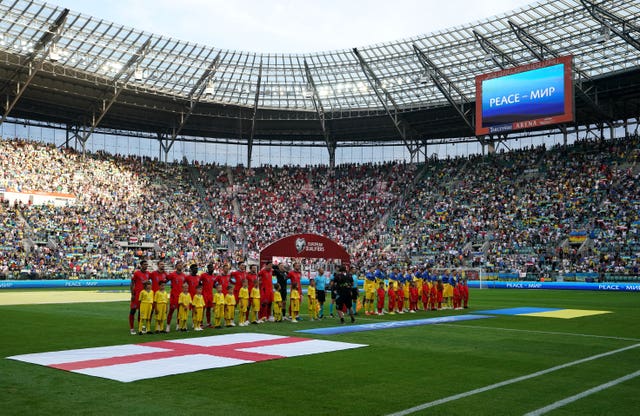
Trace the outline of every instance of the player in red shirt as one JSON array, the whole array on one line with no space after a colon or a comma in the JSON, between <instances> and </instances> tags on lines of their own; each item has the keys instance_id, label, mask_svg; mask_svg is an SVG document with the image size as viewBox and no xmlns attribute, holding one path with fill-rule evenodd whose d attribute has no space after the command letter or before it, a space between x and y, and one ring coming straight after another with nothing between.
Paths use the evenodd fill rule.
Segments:
<instances>
[{"instance_id":1,"label":"player in red shirt","mask_svg":"<svg viewBox=\"0 0 640 416\"><path fill-rule=\"evenodd\" d=\"M437 300L438 296L437 287L437 282L436 280L432 280L431 285L429 301L431 310L434 311L437 309Z\"/></svg>"},{"instance_id":2,"label":"player in red shirt","mask_svg":"<svg viewBox=\"0 0 640 416\"><path fill-rule=\"evenodd\" d=\"M159 286L160 282L166 282L167 276L165 269L165 265L163 260L159 260L157 263L157 270L150 273L150 279L152 283L152 290L154 294L159 290Z\"/></svg>"},{"instance_id":3,"label":"player in red shirt","mask_svg":"<svg viewBox=\"0 0 640 416\"><path fill-rule=\"evenodd\" d=\"M258 284L257 266L255 265L251 265L249 269L249 271L246 275L246 278L248 282L248 292L250 293L254 286ZM249 321L249 308L247 308L247 310L245 320Z\"/></svg>"},{"instance_id":4,"label":"player in red shirt","mask_svg":"<svg viewBox=\"0 0 640 416\"><path fill-rule=\"evenodd\" d=\"M227 263L223 264L222 269L220 276L217 277L216 282L221 284L221 287L223 295L226 296L228 292L228 287L231 280L230 272L230 264Z\"/></svg>"},{"instance_id":5,"label":"player in red shirt","mask_svg":"<svg viewBox=\"0 0 640 416\"><path fill-rule=\"evenodd\" d=\"M200 281L200 277L198 274L198 267L196 263L191 264L189 268L190 274L186 276L185 280L188 284L189 288L189 293L192 299L195 296L197 287Z\"/></svg>"},{"instance_id":6,"label":"player in red shirt","mask_svg":"<svg viewBox=\"0 0 640 416\"><path fill-rule=\"evenodd\" d=\"M207 264L207 271L202 273L200 276L200 283L202 286L202 292L205 303L205 314L207 321L207 326L211 328L211 309L213 306L213 289L216 278L213 274L214 272L214 267L212 263Z\"/></svg>"},{"instance_id":7,"label":"player in red shirt","mask_svg":"<svg viewBox=\"0 0 640 416\"><path fill-rule=\"evenodd\" d=\"M460 280L460 294L463 305L463 308L468 308L469 294L469 290L467 282L468 281L464 278Z\"/></svg>"},{"instance_id":8,"label":"player in red shirt","mask_svg":"<svg viewBox=\"0 0 640 416\"><path fill-rule=\"evenodd\" d=\"M386 294L383 281L381 281L377 290L377 314L379 315L383 315L383 311L385 302L385 296Z\"/></svg>"},{"instance_id":9,"label":"player in red shirt","mask_svg":"<svg viewBox=\"0 0 640 416\"><path fill-rule=\"evenodd\" d=\"M288 272L287 276L287 280L291 280L291 285L292 289L295 282L298 291L300 295L299 301L300 305L302 303L301 278L301 266L299 262L295 262L293 265L293 269ZM289 316L291 316L291 299L289 305Z\"/></svg>"},{"instance_id":10,"label":"player in red shirt","mask_svg":"<svg viewBox=\"0 0 640 416\"><path fill-rule=\"evenodd\" d=\"M268 320L271 314L271 307L273 300L273 286L272 263L269 262L264 265L263 269L259 272L260 296L261 307L259 317L262 320Z\"/></svg>"},{"instance_id":11,"label":"player in red shirt","mask_svg":"<svg viewBox=\"0 0 640 416\"><path fill-rule=\"evenodd\" d=\"M427 280L423 280L422 285L422 297L421 297L423 308L425 311L429 310L429 294L430 288L428 283Z\"/></svg>"},{"instance_id":12,"label":"player in red shirt","mask_svg":"<svg viewBox=\"0 0 640 416\"><path fill-rule=\"evenodd\" d=\"M147 270L148 265L147 260L140 260L139 269L135 271L132 277L130 286L131 296L129 320L130 332L133 335L137 334L134 328L134 320L136 311L139 311L140 306L139 297L140 293L144 288L144 284L149 280L150 274ZM139 319L139 313L138 315L138 321Z\"/></svg>"},{"instance_id":13,"label":"player in red shirt","mask_svg":"<svg viewBox=\"0 0 640 416\"><path fill-rule=\"evenodd\" d=\"M441 310L443 298L444 285L441 279L438 279L436 286L437 286L437 310Z\"/></svg>"},{"instance_id":14,"label":"player in red shirt","mask_svg":"<svg viewBox=\"0 0 640 416\"><path fill-rule=\"evenodd\" d=\"M257 284L258 277L257 270L257 266L255 265L251 265L249 269L249 271L246 276L248 282L248 286L249 292L250 294L250 290Z\"/></svg>"},{"instance_id":15,"label":"player in red shirt","mask_svg":"<svg viewBox=\"0 0 640 416\"><path fill-rule=\"evenodd\" d=\"M388 289L388 313L391 314L395 314L396 302L396 292L393 286L393 283L390 281Z\"/></svg>"},{"instance_id":16,"label":"player in red shirt","mask_svg":"<svg viewBox=\"0 0 640 416\"><path fill-rule=\"evenodd\" d=\"M183 271L184 265L182 261L178 261L175 265L175 271L171 273L167 276L167 280L171 286L169 312L168 312L166 332L169 332L170 328L171 319L174 311L178 309L179 305L179 298L182 291L182 287L185 282L186 276Z\"/></svg>"},{"instance_id":17,"label":"player in red shirt","mask_svg":"<svg viewBox=\"0 0 640 416\"><path fill-rule=\"evenodd\" d=\"M404 289L403 284L399 280L398 287L396 290L396 308L399 314L403 314L405 312L403 311L404 305Z\"/></svg>"},{"instance_id":18,"label":"player in red shirt","mask_svg":"<svg viewBox=\"0 0 640 416\"><path fill-rule=\"evenodd\" d=\"M456 280L452 279L451 283L453 286L453 309L455 310L462 309L461 306L461 300L460 283L455 281Z\"/></svg>"},{"instance_id":19,"label":"player in red shirt","mask_svg":"<svg viewBox=\"0 0 640 416\"><path fill-rule=\"evenodd\" d=\"M238 270L232 272L230 276L231 276L231 281L234 285L233 294L236 300L236 303L238 303L239 292L242 287L243 280L247 279L246 265L244 262L240 262L238 266Z\"/></svg>"},{"instance_id":20,"label":"player in red shirt","mask_svg":"<svg viewBox=\"0 0 640 416\"><path fill-rule=\"evenodd\" d=\"M409 292L409 296L410 308L409 306L410 313L415 313L417 309L418 306L419 294L416 282L412 281L410 284Z\"/></svg>"}]
</instances>

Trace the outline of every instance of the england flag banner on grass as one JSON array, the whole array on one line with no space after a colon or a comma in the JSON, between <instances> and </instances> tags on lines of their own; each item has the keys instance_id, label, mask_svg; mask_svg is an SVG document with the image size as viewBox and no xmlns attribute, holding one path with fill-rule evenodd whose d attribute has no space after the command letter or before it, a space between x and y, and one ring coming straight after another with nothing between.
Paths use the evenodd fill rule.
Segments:
<instances>
[{"instance_id":1,"label":"england flag banner on grass","mask_svg":"<svg viewBox=\"0 0 640 416\"><path fill-rule=\"evenodd\" d=\"M19 355L6 358L88 375L126 382L204 370L277 359L359 348L367 345L256 333L239 333L214 336L102 347Z\"/></svg>"}]
</instances>

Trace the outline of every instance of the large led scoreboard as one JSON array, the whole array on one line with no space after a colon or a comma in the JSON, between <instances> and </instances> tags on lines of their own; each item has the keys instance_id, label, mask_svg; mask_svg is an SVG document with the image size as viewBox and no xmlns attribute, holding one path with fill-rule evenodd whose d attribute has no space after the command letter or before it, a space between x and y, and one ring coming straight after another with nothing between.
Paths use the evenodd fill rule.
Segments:
<instances>
[{"instance_id":1,"label":"large led scoreboard","mask_svg":"<svg viewBox=\"0 0 640 416\"><path fill-rule=\"evenodd\" d=\"M534 128L574 121L574 99L572 77L572 56L564 56L478 76L475 77L476 89L476 136Z\"/></svg>"}]
</instances>

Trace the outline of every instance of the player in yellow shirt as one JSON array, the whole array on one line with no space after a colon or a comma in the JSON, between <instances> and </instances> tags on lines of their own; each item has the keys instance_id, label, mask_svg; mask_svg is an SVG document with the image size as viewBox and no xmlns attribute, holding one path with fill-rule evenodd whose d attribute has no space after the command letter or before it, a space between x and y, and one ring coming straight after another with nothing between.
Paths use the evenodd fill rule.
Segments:
<instances>
[{"instance_id":1,"label":"player in yellow shirt","mask_svg":"<svg viewBox=\"0 0 640 416\"><path fill-rule=\"evenodd\" d=\"M198 285L196 289L196 293L193 297L192 305L193 305L192 317L194 330L197 331L203 331L202 325L203 319L204 308L206 304L203 294L203 285Z\"/></svg>"},{"instance_id":2,"label":"player in yellow shirt","mask_svg":"<svg viewBox=\"0 0 640 416\"><path fill-rule=\"evenodd\" d=\"M315 281L311 279L307 290L308 300L308 309L311 322L318 319L318 307L316 294Z\"/></svg>"},{"instance_id":3,"label":"player in yellow shirt","mask_svg":"<svg viewBox=\"0 0 640 416\"><path fill-rule=\"evenodd\" d=\"M444 309L452 309L453 286L449 283L453 278L453 274L446 271L449 277L443 278L443 284L444 286L443 291L444 305Z\"/></svg>"},{"instance_id":4,"label":"player in yellow shirt","mask_svg":"<svg viewBox=\"0 0 640 416\"><path fill-rule=\"evenodd\" d=\"M299 314L300 306L300 293L298 289L297 283L293 282L291 288L290 298L291 314L291 322L296 323L298 322L297 318Z\"/></svg>"},{"instance_id":5,"label":"player in yellow shirt","mask_svg":"<svg viewBox=\"0 0 640 416\"><path fill-rule=\"evenodd\" d=\"M235 297L233 293L233 285L229 285L227 289L227 295L225 295L225 322L227 327L231 327L235 326L235 310L236 302Z\"/></svg>"},{"instance_id":6,"label":"player in yellow shirt","mask_svg":"<svg viewBox=\"0 0 640 416\"><path fill-rule=\"evenodd\" d=\"M215 305L214 310L214 328L222 328L222 320L224 319L225 305L225 296L222 290L222 285L218 282L215 287L215 292L214 296L213 301Z\"/></svg>"},{"instance_id":7,"label":"player in yellow shirt","mask_svg":"<svg viewBox=\"0 0 640 416\"><path fill-rule=\"evenodd\" d=\"M257 284L251 289L250 296L250 302L251 307L249 315L249 321L253 324L259 323L257 317L260 310L261 305L260 300L260 290Z\"/></svg>"},{"instance_id":8,"label":"player in yellow shirt","mask_svg":"<svg viewBox=\"0 0 640 416\"><path fill-rule=\"evenodd\" d=\"M140 309L139 334L141 335L147 333L147 327L150 331L151 318L153 307L154 298L154 294L151 288L151 282L147 280L144 284L144 289L139 293Z\"/></svg>"},{"instance_id":9,"label":"player in yellow shirt","mask_svg":"<svg viewBox=\"0 0 640 416\"><path fill-rule=\"evenodd\" d=\"M155 320L156 324L155 328L155 332L158 333L165 330L165 324L167 316L167 307L169 298L168 294L165 290L165 285L166 285L164 281L160 281L158 291L154 295L154 300Z\"/></svg>"},{"instance_id":10,"label":"player in yellow shirt","mask_svg":"<svg viewBox=\"0 0 640 416\"><path fill-rule=\"evenodd\" d=\"M238 296L239 320L239 326L245 326L249 324L248 317L249 296L248 283L248 279L243 279L242 286L239 291Z\"/></svg>"},{"instance_id":11,"label":"player in yellow shirt","mask_svg":"<svg viewBox=\"0 0 640 416\"><path fill-rule=\"evenodd\" d=\"M179 306L178 313L178 330L183 331L187 331L187 327L188 315L192 302L191 296L189 292L189 285L185 282L182 287L182 293L180 293L178 301Z\"/></svg>"},{"instance_id":12,"label":"player in yellow shirt","mask_svg":"<svg viewBox=\"0 0 640 416\"><path fill-rule=\"evenodd\" d=\"M282 296L280 291L281 287L279 283L276 283L274 287L274 297L272 306L274 317L274 322L282 322L283 318L282 306L283 302Z\"/></svg>"},{"instance_id":13,"label":"player in yellow shirt","mask_svg":"<svg viewBox=\"0 0 640 416\"><path fill-rule=\"evenodd\" d=\"M405 269L404 282L403 288L404 294L404 303L402 307L403 307L404 312L409 312L410 308L409 306L410 298L410 291L411 283L413 280L413 274L407 269Z\"/></svg>"},{"instance_id":14,"label":"player in yellow shirt","mask_svg":"<svg viewBox=\"0 0 640 416\"><path fill-rule=\"evenodd\" d=\"M364 301L365 315L371 315L375 313L375 298L377 287L376 279L375 274L375 268L372 266L370 266L369 271L365 273L365 277L363 285L364 293Z\"/></svg>"}]
</instances>

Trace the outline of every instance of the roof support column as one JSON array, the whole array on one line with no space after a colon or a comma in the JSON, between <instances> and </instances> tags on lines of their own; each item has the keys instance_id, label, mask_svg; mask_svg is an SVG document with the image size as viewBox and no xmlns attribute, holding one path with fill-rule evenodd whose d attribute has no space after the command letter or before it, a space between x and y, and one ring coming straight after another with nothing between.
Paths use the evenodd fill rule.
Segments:
<instances>
[{"instance_id":1,"label":"roof support column","mask_svg":"<svg viewBox=\"0 0 640 416\"><path fill-rule=\"evenodd\" d=\"M247 166L250 170L251 166L253 148L253 143L256 127L256 122L259 100L260 96L262 73L262 59L260 63L257 82L253 108L252 119L250 134L247 145Z\"/></svg>"},{"instance_id":2,"label":"roof support column","mask_svg":"<svg viewBox=\"0 0 640 416\"><path fill-rule=\"evenodd\" d=\"M218 54L209 67L204 72L191 90L188 95L189 106L186 110L186 112L180 112L180 119L177 126L172 129L171 136L167 141L165 148L165 158L173 145L177 137L181 132L198 104L208 84L216 72L220 62L220 52Z\"/></svg>"},{"instance_id":3,"label":"roof support column","mask_svg":"<svg viewBox=\"0 0 640 416\"><path fill-rule=\"evenodd\" d=\"M415 44L413 44L414 52L425 70L426 73L431 79L450 104L460 116L473 135L475 132L472 110L473 107L470 101L464 94ZM452 93L457 93L458 102Z\"/></svg>"},{"instance_id":4,"label":"roof support column","mask_svg":"<svg viewBox=\"0 0 640 416\"><path fill-rule=\"evenodd\" d=\"M41 37L35 45L32 52L27 56L24 64L14 72L13 76L5 83L2 89L7 98L2 116L0 120L0 125L4 123L12 110L20 99L26 89L42 66L46 58L46 54L36 60L38 54L50 44L58 40L70 9L64 9L45 33ZM27 77L25 81L21 83L19 78L24 68L27 68ZM16 81L15 91L13 91L13 97L11 100L11 84Z\"/></svg>"},{"instance_id":5,"label":"roof support column","mask_svg":"<svg viewBox=\"0 0 640 416\"><path fill-rule=\"evenodd\" d=\"M353 48L353 52L357 59L370 85L373 89L375 94L393 123L393 124L401 139L409 151L412 159L417 150L413 146L407 139L407 130L411 130L411 126L399 116L399 108L394 99L382 85L382 84L378 78L359 52L357 48Z\"/></svg>"},{"instance_id":6,"label":"roof support column","mask_svg":"<svg viewBox=\"0 0 640 416\"><path fill-rule=\"evenodd\" d=\"M312 94L311 98L319 120L329 155L329 166L332 171L335 167L335 155L337 146L336 141L332 138L326 125L326 118L323 106L318 93L317 88L306 60L305 58L304 63L304 67L307 80L307 89Z\"/></svg>"},{"instance_id":7,"label":"roof support column","mask_svg":"<svg viewBox=\"0 0 640 416\"><path fill-rule=\"evenodd\" d=\"M611 31L624 40L630 45L639 51L640 51L640 41L628 35L632 32L640 33L640 28L631 22L607 10L590 0L581 0L583 5L593 17L596 20Z\"/></svg>"},{"instance_id":8,"label":"roof support column","mask_svg":"<svg viewBox=\"0 0 640 416\"><path fill-rule=\"evenodd\" d=\"M165 133L157 132L157 139L159 142L160 147L159 150L159 161L163 161L163 158L165 163L168 163L168 154L174 144L175 140L171 141Z\"/></svg>"},{"instance_id":9,"label":"roof support column","mask_svg":"<svg viewBox=\"0 0 640 416\"><path fill-rule=\"evenodd\" d=\"M143 59L152 40L149 38L128 61L123 67L115 76L113 80L113 93L110 99L103 98L98 113L94 111L92 115L92 121L89 129L85 130L81 138L83 145L83 150L86 142L107 113L125 87L127 83L134 73L135 66L139 61ZM124 77L121 81L120 79L124 74Z\"/></svg>"},{"instance_id":10,"label":"roof support column","mask_svg":"<svg viewBox=\"0 0 640 416\"><path fill-rule=\"evenodd\" d=\"M515 67L519 64L506 53L488 39L475 30L473 30L474 36L478 42L485 53L503 70L510 66Z\"/></svg>"}]
</instances>

